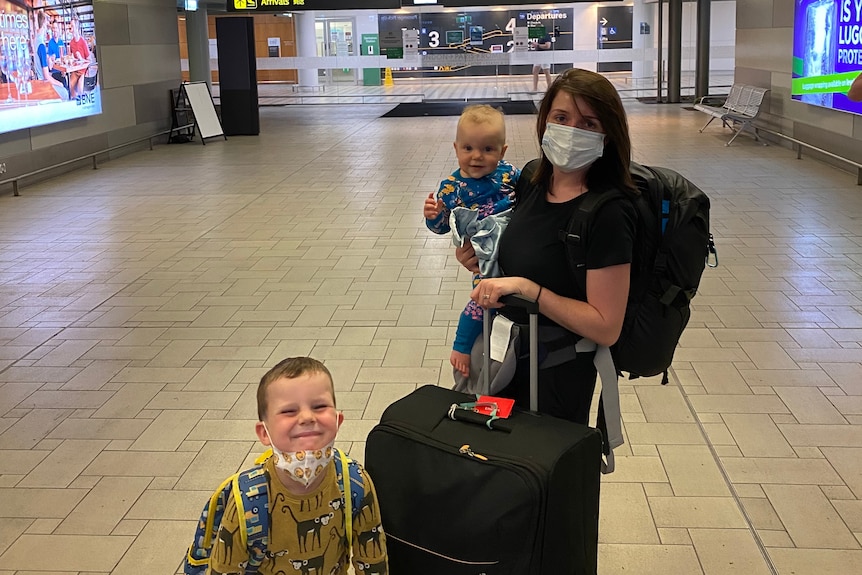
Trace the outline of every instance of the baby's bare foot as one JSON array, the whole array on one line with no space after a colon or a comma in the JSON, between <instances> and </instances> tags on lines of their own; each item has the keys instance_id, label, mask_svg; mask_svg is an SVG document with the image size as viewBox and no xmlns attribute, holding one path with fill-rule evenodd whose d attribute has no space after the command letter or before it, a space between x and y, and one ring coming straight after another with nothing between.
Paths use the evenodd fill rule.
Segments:
<instances>
[{"instance_id":1,"label":"baby's bare foot","mask_svg":"<svg viewBox=\"0 0 862 575\"><path fill-rule=\"evenodd\" d=\"M450 356L450 363L464 378L469 377L470 361L470 355L468 354L458 352L453 350Z\"/></svg>"}]
</instances>

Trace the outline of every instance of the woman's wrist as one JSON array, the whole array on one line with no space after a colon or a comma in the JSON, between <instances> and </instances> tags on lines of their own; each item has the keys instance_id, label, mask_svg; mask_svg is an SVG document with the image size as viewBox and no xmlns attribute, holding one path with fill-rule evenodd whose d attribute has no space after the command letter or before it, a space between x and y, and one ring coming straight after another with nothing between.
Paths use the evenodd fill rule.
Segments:
<instances>
[{"instance_id":1,"label":"woman's wrist","mask_svg":"<svg viewBox=\"0 0 862 575\"><path fill-rule=\"evenodd\" d=\"M538 286L538 290L536 295L534 299L538 303L543 291L543 286L537 284Z\"/></svg>"}]
</instances>

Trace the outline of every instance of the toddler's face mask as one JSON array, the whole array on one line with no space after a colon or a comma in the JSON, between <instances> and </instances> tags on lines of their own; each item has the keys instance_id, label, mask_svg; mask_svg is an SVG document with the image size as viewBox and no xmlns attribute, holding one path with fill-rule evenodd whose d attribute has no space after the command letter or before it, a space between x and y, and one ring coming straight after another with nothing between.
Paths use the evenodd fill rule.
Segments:
<instances>
[{"instance_id":1,"label":"toddler's face mask","mask_svg":"<svg viewBox=\"0 0 862 575\"><path fill-rule=\"evenodd\" d=\"M320 449L285 452L279 449L273 442L270 434L264 425L267 435L270 439L270 445L277 459L275 466L284 471L294 480L306 487L325 472L327 466L334 456L334 440Z\"/></svg>"}]
</instances>

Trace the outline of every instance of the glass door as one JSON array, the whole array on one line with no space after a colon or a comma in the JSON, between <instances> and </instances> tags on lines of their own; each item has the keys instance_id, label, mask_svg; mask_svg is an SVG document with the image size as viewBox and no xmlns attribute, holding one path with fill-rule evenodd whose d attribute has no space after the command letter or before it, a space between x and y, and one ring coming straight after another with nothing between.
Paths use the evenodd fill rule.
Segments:
<instances>
[{"instance_id":1,"label":"glass door","mask_svg":"<svg viewBox=\"0 0 862 575\"><path fill-rule=\"evenodd\" d=\"M354 56L355 52L354 19L318 19L315 24L318 50L318 56L322 57L343 56ZM351 68L334 68L320 71L324 82L329 84L342 83L356 84L356 70Z\"/></svg>"}]
</instances>

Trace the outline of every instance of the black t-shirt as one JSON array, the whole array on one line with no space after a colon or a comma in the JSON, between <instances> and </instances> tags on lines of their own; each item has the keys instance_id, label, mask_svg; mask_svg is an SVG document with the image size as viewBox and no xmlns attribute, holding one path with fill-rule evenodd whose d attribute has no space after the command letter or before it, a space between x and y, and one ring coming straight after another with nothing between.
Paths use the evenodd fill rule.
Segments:
<instances>
[{"instance_id":1,"label":"black t-shirt","mask_svg":"<svg viewBox=\"0 0 862 575\"><path fill-rule=\"evenodd\" d=\"M545 187L528 185L518 189L527 192L518 197L517 204L510 221L500 240L498 260L504 275L525 277L562 296L585 301L585 295L571 273L564 245L559 235L560 230L565 230L572 215L587 194L603 193L595 189L564 203L547 202ZM628 201L622 199L606 203L594 216L587 234L586 259L586 269L595 269L632 262L636 217L634 206ZM550 321L544 318L543 323Z\"/></svg>"}]
</instances>

